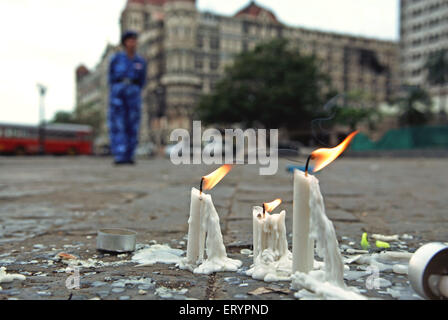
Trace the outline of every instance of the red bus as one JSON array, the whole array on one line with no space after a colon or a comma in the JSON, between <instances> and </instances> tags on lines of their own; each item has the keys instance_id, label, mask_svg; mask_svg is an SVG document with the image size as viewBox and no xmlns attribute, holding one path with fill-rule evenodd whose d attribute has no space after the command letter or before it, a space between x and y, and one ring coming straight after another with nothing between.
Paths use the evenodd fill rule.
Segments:
<instances>
[{"instance_id":1,"label":"red bus","mask_svg":"<svg viewBox=\"0 0 448 320\"><path fill-rule=\"evenodd\" d=\"M78 155L91 155L93 150L92 145L92 128L86 125L68 124L57 124L54 123L45 125L45 142L44 146L46 154L63 155L61 154ZM4 124L0 123L0 154L30 155L39 153L39 127L30 125L8 124Z\"/></svg>"}]
</instances>

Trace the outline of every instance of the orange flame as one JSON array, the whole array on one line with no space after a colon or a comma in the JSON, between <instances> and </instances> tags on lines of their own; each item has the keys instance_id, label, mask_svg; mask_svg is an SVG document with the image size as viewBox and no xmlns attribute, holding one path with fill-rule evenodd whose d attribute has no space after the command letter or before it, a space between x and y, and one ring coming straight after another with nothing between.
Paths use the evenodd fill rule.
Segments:
<instances>
[{"instance_id":1,"label":"orange flame","mask_svg":"<svg viewBox=\"0 0 448 320\"><path fill-rule=\"evenodd\" d=\"M266 212L270 213L271 212L282 203L282 201L281 199L277 199L269 203L264 203L263 206Z\"/></svg>"},{"instance_id":2,"label":"orange flame","mask_svg":"<svg viewBox=\"0 0 448 320\"><path fill-rule=\"evenodd\" d=\"M206 176L202 177L201 187L201 191L204 190L210 190L223 179L232 168L232 165L227 164L222 166L213 172Z\"/></svg>"},{"instance_id":3,"label":"orange flame","mask_svg":"<svg viewBox=\"0 0 448 320\"><path fill-rule=\"evenodd\" d=\"M328 165L341 155L346 149L349 145L353 139L359 132L358 130L353 132L341 143L337 146L333 148L323 148L315 150L311 154L311 159L316 161L315 166L312 172L316 172L322 169Z\"/></svg>"}]
</instances>

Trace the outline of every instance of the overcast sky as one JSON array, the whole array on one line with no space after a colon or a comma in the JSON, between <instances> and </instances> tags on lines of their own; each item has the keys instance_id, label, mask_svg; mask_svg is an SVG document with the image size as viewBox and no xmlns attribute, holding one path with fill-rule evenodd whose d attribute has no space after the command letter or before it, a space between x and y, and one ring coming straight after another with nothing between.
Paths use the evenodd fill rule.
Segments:
<instances>
[{"instance_id":1,"label":"overcast sky","mask_svg":"<svg viewBox=\"0 0 448 320\"><path fill-rule=\"evenodd\" d=\"M0 39L2 43L0 47L0 122L37 124L39 116L37 82L49 86L45 102L47 120L51 119L57 110L73 110L75 102L75 91L74 70L81 62L90 68L95 66L108 42L116 43L119 37L119 16L127 0L0 0ZM398 0L257 0L256 2L271 9L281 22L291 25L372 37L389 40L398 40ZM198 6L201 10L207 10L226 15L231 15L246 5L250 0L197 0Z\"/></svg>"}]
</instances>

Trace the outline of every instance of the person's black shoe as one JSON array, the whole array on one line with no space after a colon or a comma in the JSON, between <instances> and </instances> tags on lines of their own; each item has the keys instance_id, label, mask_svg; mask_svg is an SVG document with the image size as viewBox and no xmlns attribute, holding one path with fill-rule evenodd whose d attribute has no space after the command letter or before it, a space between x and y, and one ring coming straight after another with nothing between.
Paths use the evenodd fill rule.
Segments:
<instances>
[{"instance_id":1,"label":"person's black shoe","mask_svg":"<svg viewBox=\"0 0 448 320\"><path fill-rule=\"evenodd\" d=\"M114 165L116 166L127 165L136 165L136 162L133 160L125 160L121 161L114 161Z\"/></svg>"}]
</instances>

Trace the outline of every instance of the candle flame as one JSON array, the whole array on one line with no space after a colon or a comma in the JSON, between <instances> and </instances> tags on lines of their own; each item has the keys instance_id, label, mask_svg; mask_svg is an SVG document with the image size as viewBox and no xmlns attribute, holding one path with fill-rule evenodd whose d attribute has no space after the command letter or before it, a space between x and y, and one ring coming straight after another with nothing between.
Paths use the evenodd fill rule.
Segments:
<instances>
[{"instance_id":1,"label":"candle flame","mask_svg":"<svg viewBox=\"0 0 448 320\"><path fill-rule=\"evenodd\" d=\"M349 145L353 139L360 131L357 130L348 135L346 139L341 143L337 146L333 148L323 148L315 150L311 154L311 159L316 161L315 166L313 172L316 172L322 169L328 165L341 155L346 149Z\"/></svg>"},{"instance_id":2,"label":"candle flame","mask_svg":"<svg viewBox=\"0 0 448 320\"><path fill-rule=\"evenodd\" d=\"M273 211L276 208L282 203L282 201L281 199L277 199L269 203L265 203L263 204L265 211L269 213Z\"/></svg>"},{"instance_id":3,"label":"candle flame","mask_svg":"<svg viewBox=\"0 0 448 320\"><path fill-rule=\"evenodd\" d=\"M223 179L232 168L232 165L227 164L222 166L208 175L201 178L203 179L202 186L202 190L210 190Z\"/></svg>"}]
</instances>

